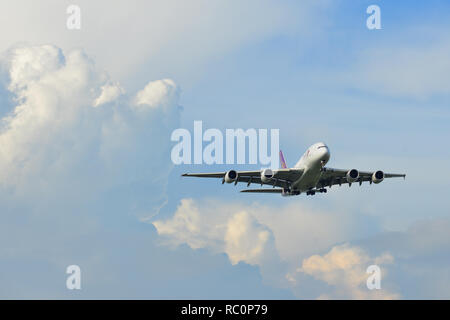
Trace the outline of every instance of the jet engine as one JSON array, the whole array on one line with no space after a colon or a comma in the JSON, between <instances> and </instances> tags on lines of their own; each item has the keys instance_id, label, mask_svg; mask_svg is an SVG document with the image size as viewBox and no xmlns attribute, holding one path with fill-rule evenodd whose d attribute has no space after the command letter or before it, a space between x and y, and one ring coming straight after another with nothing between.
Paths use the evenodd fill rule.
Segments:
<instances>
[{"instance_id":1,"label":"jet engine","mask_svg":"<svg viewBox=\"0 0 450 320\"><path fill-rule=\"evenodd\" d=\"M352 183L358 180L359 176L359 171L355 169L352 169L348 171L346 175L347 182Z\"/></svg>"},{"instance_id":2,"label":"jet engine","mask_svg":"<svg viewBox=\"0 0 450 320\"><path fill-rule=\"evenodd\" d=\"M375 172L374 172L372 176L372 182L376 184L377 184L383 181L384 179L384 172L379 170Z\"/></svg>"},{"instance_id":3,"label":"jet engine","mask_svg":"<svg viewBox=\"0 0 450 320\"><path fill-rule=\"evenodd\" d=\"M230 183L235 182L238 176L237 172L234 170L229 170L225 175L224 180L226 183Z\"/></svg>"},{"instance_id":4,"label":"jet engine","mask_svg":"<svg viewBox=\"0 0 450 320\"><path fill-rule=\"evenodd\" d=\"M272 170L268 168L266 169L264 169L261 173L261 181L265 183L267 183L273 178L274 174Z\"/></svg>"}]
</instances>

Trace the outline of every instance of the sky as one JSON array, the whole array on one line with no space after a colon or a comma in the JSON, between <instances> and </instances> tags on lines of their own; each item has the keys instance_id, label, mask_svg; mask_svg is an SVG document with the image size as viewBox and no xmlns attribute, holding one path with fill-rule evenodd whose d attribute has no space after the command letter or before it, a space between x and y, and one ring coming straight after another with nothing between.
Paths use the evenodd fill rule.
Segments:
<instances>
[{"instance_id":1,"label":"sky","mask_svg":"<svg viewBox=\"0 0 450 320\"><path fill-rule=\"evenodd\" d=\"M447 193L450 188L448 158L450 83L448 1L368 1L203 1L67 1L45 0L37 2L21 0L0 4L0 255L0 299L450 299L450 214ZM259 165L174 165L171 160L171 133L180 127L192 131L194 121L201 120L205 129L263 128L280 130L280 145L288 165L293 166L308 147L319 140L327 143L331 152L329 167L406 173L406 179L393 179L374 185L332 187L326 195L287 197L238 193L245 186L223 185L219 181L180 178L181 173L260 169ZM368 290L366 267L375 264L381 267L381 290ZM81 270L81 290L68 290L66 267L77 264ZM381 30L368 30L366 8L374 3L380 7ZM67 29L68 6L74 4L80 8L81 29Z\"/></svg>"}]
</instances>

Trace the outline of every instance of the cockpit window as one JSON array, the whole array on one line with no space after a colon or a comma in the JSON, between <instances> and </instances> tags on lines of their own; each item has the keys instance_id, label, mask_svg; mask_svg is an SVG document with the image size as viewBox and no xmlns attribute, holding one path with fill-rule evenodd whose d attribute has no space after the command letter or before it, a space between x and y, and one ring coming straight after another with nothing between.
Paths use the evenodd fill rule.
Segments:
<instances>
[{"instance_id":1,"label":"cockpit window","mask_svg":"<svg viewBox=\"0 0 450 320\"><path fill-rule=\"evenodd\" d=\"M327 146L318 146L317 149L323 148L327 148Z\"/></svg>"}]
</instances>

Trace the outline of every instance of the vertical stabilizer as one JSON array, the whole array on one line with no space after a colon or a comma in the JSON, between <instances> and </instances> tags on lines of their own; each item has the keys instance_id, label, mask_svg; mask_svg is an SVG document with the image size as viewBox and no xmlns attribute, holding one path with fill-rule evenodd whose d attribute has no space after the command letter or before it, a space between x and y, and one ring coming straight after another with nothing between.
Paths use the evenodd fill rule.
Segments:
<instances>
[{"instance_id":1,"label":"vertical stabilizer","mask_svg":"<svg viewBox=\"0 0 450 320\"><path fill-rule=\"evenodd\" d=\"M280 149L279 155L281 168L286 169L287 167L282 151Z\"/></svg>"}]
</instances>

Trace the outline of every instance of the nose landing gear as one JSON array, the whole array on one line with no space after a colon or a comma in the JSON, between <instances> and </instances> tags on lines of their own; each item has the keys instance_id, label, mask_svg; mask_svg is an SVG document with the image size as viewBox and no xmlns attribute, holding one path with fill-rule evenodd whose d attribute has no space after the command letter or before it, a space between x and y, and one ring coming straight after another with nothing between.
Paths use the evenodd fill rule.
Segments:
<instances>
[{"instance_id":1,"label":"nose landing gear","mask_svg":"<svg viewBox=\"0 0 450 320\"><path fill-rule=\"evenodd\" d=\"M283 188L282 192L282 196L292 196L299 195L300 193L300 191L294 189L284 188Z\"/></svg>"}]
</instances>

